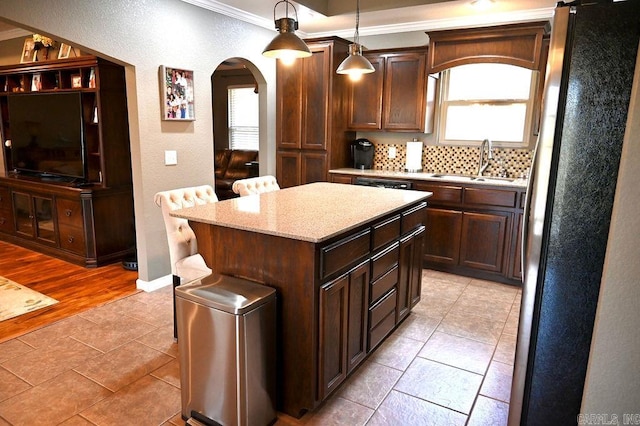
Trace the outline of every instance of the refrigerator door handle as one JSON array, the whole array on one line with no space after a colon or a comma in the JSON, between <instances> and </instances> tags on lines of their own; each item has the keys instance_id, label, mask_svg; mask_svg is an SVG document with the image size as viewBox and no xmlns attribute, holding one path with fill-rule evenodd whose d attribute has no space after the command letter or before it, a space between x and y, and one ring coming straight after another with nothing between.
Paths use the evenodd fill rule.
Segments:
<instances>
[{"instance_id":1,"label":"refrigerator door handle","mask_svg":"<svg viewBox=\"0 0 640 426\"><path fill-rule=\"evenodd\" d=\"M531 200L533 197L535 174L536 167L538 162L538 150L540 139L538 138L535 146L530 169L525 196L525 201L521 233L520 250L521 279L524 284L525 278L527 252L527 244L529 233L528 231L529 227L529 218L530 214Z\"/></svg>"}]
</instances>

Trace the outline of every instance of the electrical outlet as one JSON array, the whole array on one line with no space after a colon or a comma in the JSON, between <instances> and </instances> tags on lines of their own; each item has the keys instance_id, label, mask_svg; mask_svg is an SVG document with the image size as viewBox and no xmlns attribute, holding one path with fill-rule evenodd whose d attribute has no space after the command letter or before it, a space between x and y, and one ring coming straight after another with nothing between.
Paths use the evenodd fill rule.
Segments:
<instances>
[{"instance_id":1,"label":"electrical outlet","mask_svg":"<svg viewBox=\"0 0 640 426\"><path fill-rule=\"evenodd\" d=\"M388 148L388 158L392 159L396 158L396 147L392 146L391 146L389 147Z\"/></svg>"},{"instance_id":2,"label":"electrical outlet","mask_svg":"<svg viewBox=\"0 0 640 426\"><path fill-rule=\"evenodd\" d=\"M165 150L165 165L177 165L177 151L173 150Z\"/></svg>"}]
</instances>

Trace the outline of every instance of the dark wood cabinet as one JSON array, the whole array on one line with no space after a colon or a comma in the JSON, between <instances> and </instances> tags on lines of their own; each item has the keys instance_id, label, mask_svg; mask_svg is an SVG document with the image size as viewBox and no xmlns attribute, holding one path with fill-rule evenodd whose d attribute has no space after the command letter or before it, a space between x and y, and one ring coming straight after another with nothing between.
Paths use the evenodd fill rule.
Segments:
<instances>
[{"instance_id":1,"label":"dark wood cabinet","mask_svg":"<svg viewBox=\"0 0 640 426\"><path fill-rule=\"evenodd\" d=\"M446 209L434 207L429 207L427 210L427 218L428 228L426 232L424 257L427 262L434 262L451 265L457 265L460 257L460 245L462 233L462 212L458 210Z\"/></svg>"},{"instance_id":2,"label":"dark wood cabinet","mask_svg":"<svg viewBox=\"0 0 640 426\"><path fill-rule=\"evenodd\" d=\"M86 266L94 266L119 260L132 254L135 249L135 234L133 206L131 161L124 67L93 56L82 56L75 58L5 66L0 67L0 123L5 170L0 175L0 239ZM55 174L42 176L38 171L46 171L52 162L45 154L56 155L56 164L61 161L59 155L51 153L56 149L40 147L34 164L24 168L13 164L11 144L4 143L24 135L25 127L12 123L11 104L18 99L47 99L52 101L71 95L77 96L79 106L77 119L81 128L78 144L83 165L82 178ZM48 135L38 135L46 141Z\"/></svg>"},{"instance_id":3,"label":"dark wood cabinet","mask_svg":"<svg viewBox=\"0 0 640 426\"><path fill-rule=\"evenodd\" d=\"M349 298L349 275L347 274L336 279L320 287L319 302L319 341L320 353L318 378L320 399L322 399L343 382L347 375L347 345Z\"/></svg>"},{"instance_id":4,"label":"dark wood cabinet","mask_svg":"<svg viewBox=\"0 0 640 426\"><path fill-rule=\"evenodd\" d=\"M520 261L522 238L522 219L524 212L525 188L481 183L464 183L417 179L409 179L414 190L427 191L433 194L428 200L426 211L426 225L422 245L424 266L432 269L484 279L493 280L520 286L522 274ZM357 175L344 173L331 173L332 182L351 183ZM406 302L404 298L403 284L398 283L398 311L401 315Z\"/></svg>"},{"instance_id":5,"label":"dark wood cabinet","mask_svg":"<svg viewBox=\"0 0 640 426\"><path fill-rule=\"evenodd\" d=\"M279 294L281 317L278 326L281 347L279 369L283 381L280 410L296 417L316 407L331 394L398 325L396 314L399 264L403 265L407 282L402 289L406 299L414 303L420 292L418 280L422 266L421 237L424 226L426 203L419 201L391 211L320 242L297 240L276 235L257 233L195 221L191 222L198 239L199 250L212 268L224 274L247 277L275 288ZM400 240L408 248L403 256L400 251ZM247 249L253 253L252 262L246 262Z\"/></svg>"},{"instance_id":6,"label":"dark wood cabinet","mask_svg":"<svg viewBox=\"0 0 640 426\"><path fill-rule=\"evenodd\" d=\"M5 187L0 187L0 232L8 233L12 233L14 231L13 214L13 210L11 198L11 193L9 189Z\"/></svg>"},{"instance_id":7,"label":"dark wood cabinet","mask_svg":"<svg viewBox=\"0 0 640 426\"><path fill-rule=\"evenodd\" d=\"M464 267L489 271L501 274L505 272L504 267L505 249L510 240L510 225L511 213L488 212L463 212L462 235L460 246L460 259L459 264Z\"/></svg>"},{"instance_id":8,"label":"dark wood cabinet","mask_svg":"<svg viewBox=\"0 0 640 426\"><path fill-rule=\"evenodd\" d=\"M414 189L433 192L427 211L427 227L424 245L424 260L426 266L439 270L519 285L519 243L515 243L521 236L521 226L518 218L522 216L523 207L517 202L525 196L525 189L472 184L452 185L448 183L422 182L414 181Z\"/></svg>"},{"instance_id":9,"label":"dark wood cabinet","mask_svg":"<svg viewBox=\"0 0 640 426\"><path fill-rule=\"evenodd\" d=\"M347 273L331 281L320 288L319 302L319 323L320 352L318 381L320 399L323 399L342 383L349 373L355 369L364 359L367 354L367 336L369 296L369 263L367 259Z\"/></svg>"},{"instance_id":10,"label":"dark wood cabinet","mask_svg":"<svg viewBox=\"0 0 640 426\"><path fill-rule=\"evenodd\" d=\"M383 56L373 53L365 53L364 55L370 62L375 70L373 73L365 74L357 81L351 81L348 84L349 96L349 115L348 128L356 130L378 130L382 129L383 96L385 60Z\"/></svg>"},{"instance_id":11,"label":"dark wood cabinet","mask_svg":"<svg viewBox=\"0 0 640 426\"><path fill-rule=\"evenodd\" d=\"M399 250L399 269L397 291L398 292L396 310L396 323L402 321L409 313L412 307L419 302L421 293L422 258L425 227L421 226L410 234L403 237L400 241Z\"/></svg>"},{"instance_id":12,"label":"dark wood cabinet","mask_svg":"<svg viewBox=\"0 0 640 426\"><path fill-rule=\"evenodd\" d=\"M361 80L349 83L349 128L355 130L374 130L416 132L426 132L430 129L432 117L428 109L428 97L435 97L435 85L428 91L428 77L426 71L426 48L413 48L397 50L369 51L364 55L370 60L376 71L371 74L364 75Z\"/></svg>"},{"instance_id":13,"label":"dark wood cabinet","mask_svg":"<svg viewBox=\"0 0 640 426\"><path fill-rule=\"evenodd\" d=\"M75 188L69 185L43 183L36 179L20 179L13 177L0 177L0 194L3 200L8 199L6 203L0 201L0 218L6 221L0 225L0 239L84 266L93 267L119 260L132 254L135 246L132 193L129 188Z\"/></svg>"},{"instance_id":14,"label":"dark wood cabinet","mask_svg":"<svg viewBox=\"0 0 640 426\"><path fill-rule=\"evenodd\" d=\"M54 210L53 197L44 194L36 193L28 193L17 191L12 191L13 211L13 215L15 219L15 233L24 238L34 240L46 245L56 245L56 240L57 228L54 215Z\"/></svg>"},{"instance_id":15,"label":"dark wood cabinet","mask_svg":"<svg viewBox=\"0 0 640 426\"><path fill-rule=\"evenodd\" d=\"M276 160L276 176L281 188L319 181L328 181L328 169L347 166L349 159L349 142L355 139L355 133L346 130L346 76L335 74L338 64L346 57L349 42L336 37L325 39L306 40L312 52L312 57L297 60L292 66L283 65L279 60L277 66L276 109L276 139L277 143Z\"/></svg>"},{"instance_id":16,"label":"dark wood cabinet","mask_svg":"<svg viewBox=\"0 0 640 426\"><path fill-rule=\"evenodd\" d=\"M513 231L513 238L512 236L513 245L510 251L513 255L511 258L510 273L510 277L515 280L522 281L522 262L521 258L522 248L522 229L523 213L519 213L515 216L517 217ZM524 200L524 193L523 198Z\"/></svg>"}]
</instances>

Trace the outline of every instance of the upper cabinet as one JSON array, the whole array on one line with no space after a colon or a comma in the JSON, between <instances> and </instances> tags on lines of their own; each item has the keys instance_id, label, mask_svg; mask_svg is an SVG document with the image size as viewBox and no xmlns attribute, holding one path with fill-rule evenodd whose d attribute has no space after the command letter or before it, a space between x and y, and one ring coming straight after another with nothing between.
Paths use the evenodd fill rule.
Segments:
<instances>
[{"instance_id":1,"label":"upper cabinet","mask_svg":"<svg viewBox=\"0 0 640 426\"><path fill-rule=\"evenodd\" d=\"M432 109L435 96L435 80L427 75L426 63L427 57L427 48L411 48L390 50L368 51L363 55L371 62L375 69L374 73L363 75L361 80L349 83L350 106L348 128L354 130L373 131L377 130L407 132L430 132L432 124Z\"/></svg>"},{"instance_id":2,"label":"upper cabinet","mask_svg":"<svg viewBox=\"0 0 640 426\"><path fill-rule=\"evenodd\" d=\"M427 68L429 73L436 73L448 68L461 65L475 63L501 63L519 66L534 70L540 70L543 47L543 39L550 29L550 23L546 21L488 27L437 31L427 33L430 39Z\"/></svg>"}]
</instances>

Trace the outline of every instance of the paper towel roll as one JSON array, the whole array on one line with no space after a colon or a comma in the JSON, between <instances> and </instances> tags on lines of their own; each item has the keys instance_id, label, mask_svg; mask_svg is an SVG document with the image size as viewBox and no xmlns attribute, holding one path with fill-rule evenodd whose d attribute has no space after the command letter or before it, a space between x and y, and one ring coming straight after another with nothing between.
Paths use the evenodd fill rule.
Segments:
<instances>
[{"instance_id":1,"label":"paper towel roll","mask_svg":"<svg viewBox=\"0 0 640 426\"><path fill-rule=\"evenodd\" d=\"M422 155L423 141L408 141L406 144L406 162L405 171L410 172L418 172L422 171Z\"/></svg>"}]
</instances>

